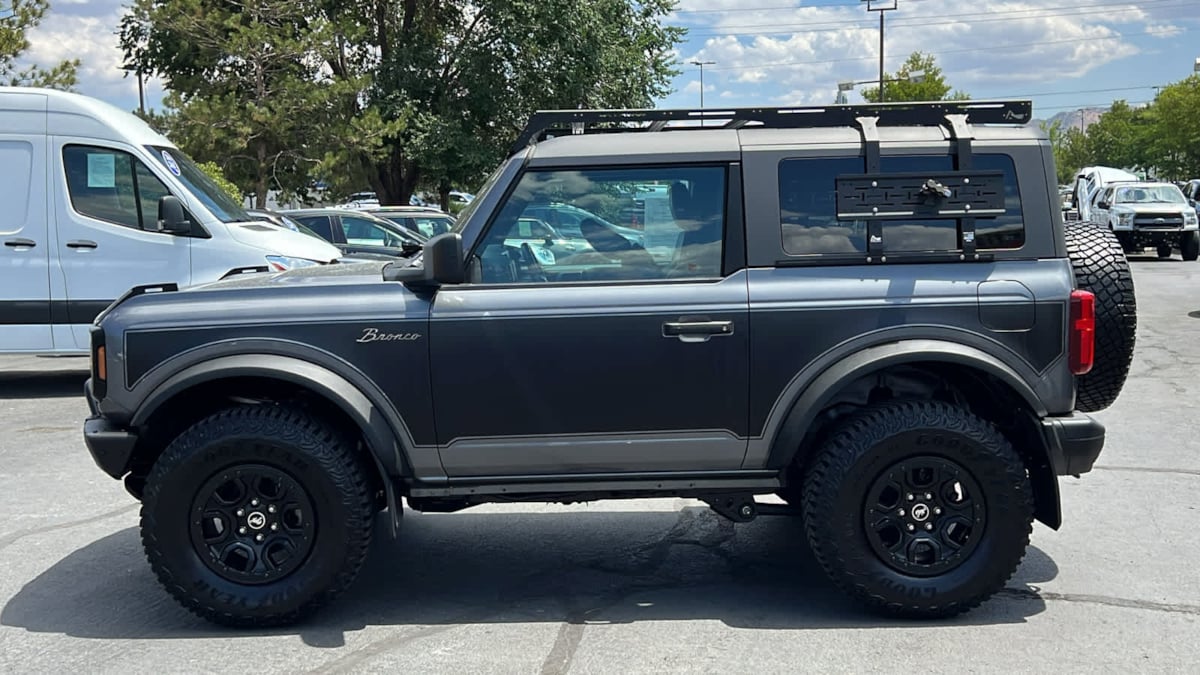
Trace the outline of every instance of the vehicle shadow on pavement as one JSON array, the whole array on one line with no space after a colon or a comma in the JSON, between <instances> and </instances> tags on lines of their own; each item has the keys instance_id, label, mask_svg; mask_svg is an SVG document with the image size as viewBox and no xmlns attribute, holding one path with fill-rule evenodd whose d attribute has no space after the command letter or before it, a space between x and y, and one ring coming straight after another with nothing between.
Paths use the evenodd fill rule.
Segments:
<instances>
[{"instance_id":1,"label":"vehicle shadow on pavement","mask_svg":"<svg viewBox=\"0 0 1200 675\"><path fill-rule=\"evenodd\" d=\"M688 507L679 511L625 512L407 514L399 537L392 540L381 518L370 558L357 582L341 599L301 625L281 629L237 630L213 626L181 609L160 587L146 564L135 528L125 529L79 549L24 586L0 612L2 625L94 639L158 639L296 634L310 647L341 647L348 632L379 625L449 627L472 624L550 622L576 624L630 623L641 621L719 620L732 627L761 629L910 628L915 622L881 618L863 611L829 584L806 546L799 518L767 517L736 526L702 507ZM1033 546L1020 569L1001 594L967 615L933 624L968 625L1018 623L1046 609L1033 584L1051 580L1059 571L1052 560Z\"/></svg>"},{"instance_id":2,"label":"vehicle shadow on pavement","mask_svg":"<svg viewBox=\"0 0 1200 675\"><path fill-rule=\"evenodd\" d=\"M59 398L83 398L84 382L89 376L88 370L72 371L61 371L31 372L0 372L0 400Z\"/></svg>"}]
</instances>

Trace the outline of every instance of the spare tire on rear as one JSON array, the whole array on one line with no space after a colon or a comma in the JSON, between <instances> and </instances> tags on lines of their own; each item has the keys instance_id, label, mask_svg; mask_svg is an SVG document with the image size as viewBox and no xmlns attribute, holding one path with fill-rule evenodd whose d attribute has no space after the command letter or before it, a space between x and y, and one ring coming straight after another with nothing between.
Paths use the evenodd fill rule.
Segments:
<instances>
[{"instance_id":1,"label":"spare tire on rear","mask_svg":"<svg viewBox=\"0 0 1200 675\"><path fill-rule=\"evenodd\" d=\"M1136 304L1132 274L1121 244L1112 232L1104 225L1088 222L1064 222L1068 254L1074 273L1077 288L1092 292L1095 296L1096 331L1095 336L1095 362L1091 372L1076 379L1076 406L1080 411L1091 412L1105 409L1116 400L1126 379L1133 357L1136 329Z\"/></svg>"}]
</instances>

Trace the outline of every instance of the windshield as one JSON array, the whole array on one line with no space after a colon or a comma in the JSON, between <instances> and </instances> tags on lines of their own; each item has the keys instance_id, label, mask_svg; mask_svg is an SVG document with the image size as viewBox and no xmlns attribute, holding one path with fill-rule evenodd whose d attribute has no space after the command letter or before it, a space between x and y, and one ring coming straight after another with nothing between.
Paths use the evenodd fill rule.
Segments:
<instances>
[{"instance_id":1,"label":"windshield","mask_svg":"<svg viewBox=\"0 0 1200 675\"><path fill-rule=\"evenodd\" d=\"M1172 185L1153 185L1149 186L1126 187L1120 188L1116 191L1115 203L1166 203L1185 204L1186 200L1179 189Z\"/></svg>"},{"instance_id":2,"label":"windshield","mask_svg":"<svg viewBox=\"0 0 1200 675\"><path fill-rule=\"evenodd\" d=\"M465 225L471 218L474 212L484 200L499 178L508 162L504 162L487 178L483 185L475 194L476 195L458 215L452 231L458 233L460 233Z\"/></svg>"},{"instance_id":3,"label":"windshield","mask_svg":"<svg viewBox=\"0 0 1200 675\"><path fill-rule=\"evenodd\" d=\"M178 149L159 146L147 146L156 160L181 182L188 191L208 208L215 217L225 223L250 221L255 220L238 203L223 190L189 158Z\"/></svg>"}]
</instances>

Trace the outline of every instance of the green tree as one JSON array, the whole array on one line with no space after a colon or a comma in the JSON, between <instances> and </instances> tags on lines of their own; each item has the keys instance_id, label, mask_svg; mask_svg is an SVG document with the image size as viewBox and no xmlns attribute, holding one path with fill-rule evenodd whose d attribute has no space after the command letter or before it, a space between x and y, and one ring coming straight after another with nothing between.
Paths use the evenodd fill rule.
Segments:
<instances>
[{"instance_id":1,"label":"green tree","mask_svg":"<svg viewBox=\"0 0 1200 675\"><path fill-rule=\"evenodd\" d=\"M213 162L204 162L196 165L224 191L237 202L241 203L244 198L242 191L233 183L226 178L220 166Z\"/></svg>"},{"instance_id":2,"label":"green tree","mask_svg":"<svg viewBox=\"0 0 1200 675\"><path fill-rule=\"evenodd\" d=\"M966 100L970 97L961 90L951 91L952 87L946 83L942 69L937 65L935 56L917 51L911 54L895 73L885 73L883 86L886 102L958 100ZM879 86L861 90L862 97L869 102L879 102ZM913 73L923 73L917 82L912 77Z\"/></svg>"},{"instance_id":3,"label":"green tree","mask_svg":"<svg viewBox=\"0 0 1200 675\"><path fill-rule=\"evenodd\" d=\"M172 113L161 121L167 134L198 161L215 161L232 181L255 197L255 205L264 205L269 190L276 189L291 193L303 192L309 170L320 163L328 140L320 135L327 130L319 121L334 104L333 97L345 87L334 86L323 72L317 50L338 40L343 33L320 13L321 5L307 0L253 0L245 3L228 0L136 0L120 24L120 40L129 70L162 76L169 92L164 101Z\"/></svg>"},{"instance_id":4,"label":"green tree","mask_svg":"<svg viewBox=\"0 0 1200 675\"><path fill-rule=\"evenodd\" d=\"M1153 158L1150 164L1157 167L1160 177L1172 179L1188 179L1200 176L1200 74L1192 76L1163 88L1156 97L1151 107L1144 113L1147 129L1148 146Z\"/></svg>"},{"instance_id":5,"label":"green tree","mask_svg":"<svg viewBox=\"0 0 1200 675\"><path fill-rule=\"evenodd\" d=\"M80 62L76 60L63 61L48 68L31 65L20 67L18 62L29 46L27 32L41 22L49 6L48 0L0 0L0 84L15 86L33 86L69 89L77 83L76 72Z\"/></svg>"},{"instance_id":6,"label":"green tree","mask_svg":"<svg viewBox=\"0 0 1200 675\"><path fill-rule=\"evenodd\" d=\"M684 29L661 25L676 0L441 0L433 3L408 0L136 0L120 31L128 68L164 77L181 118L176 141L201 159L236 153L239 141L252 160L249 172L261 184L264 175L278 176L281 162L297 176L327 175L335 191L349 192L369 184L385 203L405 203L418 187L437 188L445 198L451 185L470 185L500 159L530 113L539 108L647 106L668 90L675 48ZM222 164L240 185L240 169Z\"/></svg>"},{"instance_id":7,"label":"green tree","mask_svg":"<svg viewBox=\"0 0 1200 675\"><path fill-rule=\"evenodd\" d=\"M1125 100L1116 100L1098 121L1088 126L1086 132L1088 144L1094 163L1100 165L1134 169L1146 168L1151 159L1148 152L1147 144L1150 140L1149 126L1143 111L1134 109Z\"/></svg>"}]
</instances>

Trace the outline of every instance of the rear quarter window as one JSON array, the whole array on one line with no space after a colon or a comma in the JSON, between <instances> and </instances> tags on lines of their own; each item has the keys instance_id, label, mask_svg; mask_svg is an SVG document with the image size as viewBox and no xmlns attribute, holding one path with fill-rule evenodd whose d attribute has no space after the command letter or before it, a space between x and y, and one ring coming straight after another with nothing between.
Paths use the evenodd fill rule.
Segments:
<instances>
[{"instance_id":1,"label":"rear quarter window","mask_svg":"<svg viewBox=\"0 0 1200 675\"><path fill-rule=\"evenodd\" d=\"M779 168L781 234L784 251L790 255L866 253L866 220L838 220L836 212L836 179L837 175L864 173L864 160L860 157L790 158L781 162ZM974 168L980 170L1000 170L1004 175L1004 214L995 217L975 219L976 245L979 250L1019 249L1024 245L1025 235L1019 188L1012 159L1009 155L977 153L973 156ZM901 252L936 250L955 250L959 248L958 221L951 219L925 220L914 219L909 221L884 221L884 251ZM881 157L881 171L889 173L935 171L949 171L954 167L950 155L911 155Z\"/></svg>"}]
</instances>

